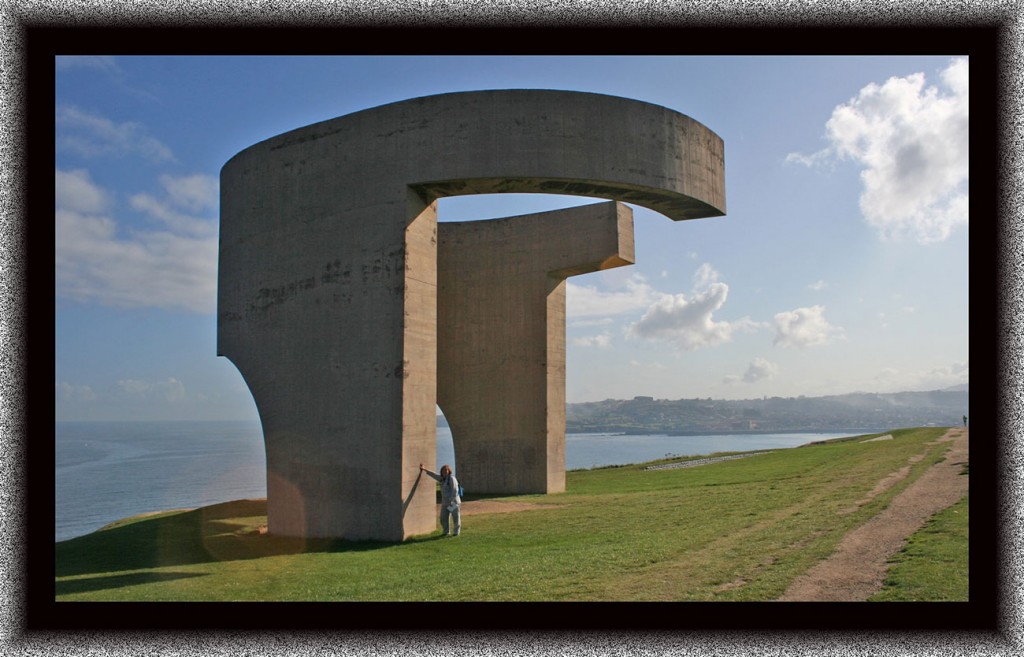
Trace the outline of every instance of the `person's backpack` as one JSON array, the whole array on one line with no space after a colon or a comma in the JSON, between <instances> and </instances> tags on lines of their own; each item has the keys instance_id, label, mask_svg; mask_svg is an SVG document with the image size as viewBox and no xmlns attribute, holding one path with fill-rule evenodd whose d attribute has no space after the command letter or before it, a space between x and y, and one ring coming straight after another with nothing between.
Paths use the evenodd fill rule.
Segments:
<instances>
[{"instance_id":1,"label":"person's backpack","mask_svg":"<svg viewBox=\"0 0 1024 657\"><path fill-rule=\"evenodd\" d=\"M461 483L462 482L459 482L458 487L458 495L461 500L464 496L464 489Z\"/></svg>"}]
</instances>

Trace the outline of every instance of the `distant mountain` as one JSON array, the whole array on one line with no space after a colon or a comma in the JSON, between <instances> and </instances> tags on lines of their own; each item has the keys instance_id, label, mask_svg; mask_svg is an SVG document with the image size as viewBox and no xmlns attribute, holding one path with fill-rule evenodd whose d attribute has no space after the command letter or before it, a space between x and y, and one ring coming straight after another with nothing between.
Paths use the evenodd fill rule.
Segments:
<instances>
[{"instance_id":1,"label":"distant mountain","mask_svg":"<svg viewBox=\"0 0 1024 657\"><path fill-rule=\"evenodd\" d=\"M674 435L720 433L754 433L860 431L867 432L914 426L952 426L961 424L963 415L968 415L968 391L966 385L943 390L890 393L854 393L834 396L785 398L775 397L747 400L727 400L699 399L661 400L650 397L637 397L631 400L606 400L599 402L568 404L566 410L567 432L610 432L635 434L662 433Z\"/></svg>"}]
</instances>

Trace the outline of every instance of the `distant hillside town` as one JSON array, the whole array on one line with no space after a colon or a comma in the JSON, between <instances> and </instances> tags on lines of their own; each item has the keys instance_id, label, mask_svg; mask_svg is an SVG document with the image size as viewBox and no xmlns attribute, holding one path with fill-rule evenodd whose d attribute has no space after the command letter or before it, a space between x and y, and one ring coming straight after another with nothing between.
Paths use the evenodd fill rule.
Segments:
<instances>
[{"instance_id":1,"label":"distant hillside town","mask_svg":"<svg viewBox=\"0 0 1024 657\"><path fill-rule=\"evenodd\" d=\"M961 426L963 416L968 416L968 390L965 386L925 392L862 393L817 397L769 397L747 400L686 399L672 400L639 396L629 400L606 400L598 402L567 404L567 433L686 434L880 431L896 428L926 426Z\"/></svg>"}]
</instances>

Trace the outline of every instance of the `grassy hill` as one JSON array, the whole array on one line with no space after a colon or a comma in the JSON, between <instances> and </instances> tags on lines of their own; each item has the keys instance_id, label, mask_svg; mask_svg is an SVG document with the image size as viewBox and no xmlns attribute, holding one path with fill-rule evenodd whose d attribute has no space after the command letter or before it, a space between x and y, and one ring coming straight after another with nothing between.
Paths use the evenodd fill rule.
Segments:
<instances>
[{"instance_id":1,"label":"grassy hill","mask_svg":"<svg viewBox=\"0 0 1024 657\"><path fill-rule=\"evenodd\" d=\"M867 437L828 442L694 467L649 471L638 465L569 472L566 493L507 498L542 505L539 510L465 516L460 538L418 537L402 543L307 541L270 536L258 531L266 522L264 500L235 501L195 510L128 519L56 546L56 600L225 601L541 601L618 600L768 601L777 598L795 577L829 554L843 535L883 509L891 499L946 453L948 444L932 444L945 428L893 430L894 440L863 442ZM926 599L967 599L966 503L951 526L932 527L948 557L963 566L961 576L943 576L943 584L904 589L907 579L914 585L913 555L887 599ZM878 481L919 456L906 480L859 507ZM932 550L927 540L916 549Z\"/></svg>"}]
</instances>

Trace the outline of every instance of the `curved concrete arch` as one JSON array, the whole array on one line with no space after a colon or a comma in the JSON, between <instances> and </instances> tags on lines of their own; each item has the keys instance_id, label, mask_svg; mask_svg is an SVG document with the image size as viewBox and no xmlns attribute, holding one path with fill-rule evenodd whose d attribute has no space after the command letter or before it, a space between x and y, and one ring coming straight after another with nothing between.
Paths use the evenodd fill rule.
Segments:
<instances>
[{"instance_id":1,"label":"curved concrete arch","mask_svg":"<svg viewBox=\"0 0 1024 657\"><path fill-rule=\"evenodd\" d=\"M435 528L433 488L420 480L417 464L433 462L437 351L437 223L435 199L443 195L502 192L539 192L596 196L644 205L677 221L725 213L723 141L701 124L672 110L633 100L587 93L539 90L508 90L446 94L393 103L297 129L247 148L228 161L221 171L221 221L218 302L218 354L231 358L250 387L260 413L267 450L269 530L277 534L397 540Z\"/></svg>"}]
</instances>

